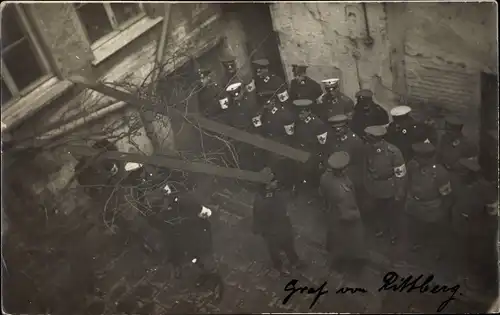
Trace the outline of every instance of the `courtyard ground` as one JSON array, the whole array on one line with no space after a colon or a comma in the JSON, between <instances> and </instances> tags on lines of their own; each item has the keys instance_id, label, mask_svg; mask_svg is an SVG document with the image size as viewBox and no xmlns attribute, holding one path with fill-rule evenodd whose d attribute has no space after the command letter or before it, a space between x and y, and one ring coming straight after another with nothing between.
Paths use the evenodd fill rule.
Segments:
<instances>
[{"instance_id":1,"label":"courtyard ground","mask_svg":"<svg viewBox=\"0 0 500 315\"><path fill-rule=\"evenodd\" d=\"M139 227L139 231L148 231L149 244L159 250L151 252L133 237L112 234L103 226L101 217L93 215L96 205L88 202L64 221L66 226L72 221L78 228L63 235L55 229L56 223L51 222L52 239L36 236L28 237L30 233L11 233L8 238L6 261L12 279L26 275L24 283L30 283L33 288L27 291L19 287L11 292L5 308L10 312L40 312L42 304L56 313L71 310L72 314L115 314L222 313L312 312L435 312L439 305L451 296L451 292L436 294L378 292L383 276L391 270L401 275L434 274L437 283L450 285L461 284L459 292L443 312L484 312L495 298L467 290L448 265L435 266L431 269L422 267L423 263L413 256L412 261L396 262L392 257L395 247L370 238L370 265L355 279L349 279L329 270L323 245L324 230L318 202L309 203L303 196L289 197L289 211L295 232L297 252L307 265L304 271L293 270L289 276L283 276L270 268L266 247L262 239L252 234L251 229L253 193L230 181L210 182L214 214L211 218L216 259L226 287L222 301L215 303L209 291L194 286L198 271L193 265L185 265L182 279L175 279L161 247L163 241L160 234L151 233L152 229L147 226ZM310 308L313 296L295 294L285 306L283 300L287 294L283 288L292 279L297 279L300 286L318 287L326 281L328 293L320 298L314 307ZM338 294L334 293L341 287L364 288L369 292ZM49 230L47 223L41 230Z\"/></svg>"}]
</instances>

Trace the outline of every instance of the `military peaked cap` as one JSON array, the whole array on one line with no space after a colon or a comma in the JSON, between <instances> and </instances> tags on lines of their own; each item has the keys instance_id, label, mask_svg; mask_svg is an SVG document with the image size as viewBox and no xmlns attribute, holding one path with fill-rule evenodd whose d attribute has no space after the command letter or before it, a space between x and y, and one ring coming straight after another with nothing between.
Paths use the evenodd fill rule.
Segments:
<instances>
[{"instance_id":1,"label":"military peaked cap","mask_svg":"<svg viewBox=\"0 0 500 315\"><path fill-rule=\"evenodd\" d=\"M363 89L363 90L358 91L355 96L357 98L361 97L368 98L372 98L373 96L373 92L367 89Z\"/></svg>"},{"instance_id":2,"label":"military peaked cap","mask_svg":"<svg viewBox=\"0 0 500 315\"><path fill-rule=\"evenodd\" d=\"M347 116L342 114L343 115L336 115L329 118L328 117L328 122L330 122L335 126L340 125L344 125L347 123L348 119L348 117Z\"/></svg>"},{"instance_id":3,"label":"military peaked cap","mask_svg":"<svg viewBox=\"0 0 500 315\"><path fill-rule=\"evenodd\" d=\"M259 60L255 60L254 59L253 64L259 67L265 67L269 66L269 61L266 59L257 59Z\"/></svg>"},{"instance_id":4,"label":"military peaked cap","mask_svg":"<svg viewBox=\"0 0 500 315\"><path fill-rule=\"evenodd\" d=\"M478 172L482 169L481 168L479 164L476 159L472 158L463 158L459 160L460 165L473 172Z\"/></svg>"},{"instance_id":5,"label":"military peaked cap","mask_svg":"<svg viewBox=\"0 0 500 315\"><path fill-rule=\"evenodd\" d=\"M364 130L367 134L378 137L384 136L387 132L387 131L386 127L382 125L377 125L379 126L370 126L365 128Z\"/></svg>"},{"instance_id":6,"label":"military peaked cap","mask_svg":"<svg viewBox=\"0 0 500 315\"><path fill-rule=\"evenodd\" d=\"M463 126L463 123L459 117L455 116L449 116L445 118L446 125L447 124L451 126Z\"/></svg>"},{"instance_id":7,"label":"military peaked cap","mask_svg":"<svg viewBox=\"0 0 500 315\"><path fill-rule=\"evenodd\" d=\"M402 116L406 115L410 113L412 109L408 106L397 106L393 108L392 108L390 112L391 116L396 117Z\"/></svg>"},{"instance_id":8,"label":"military peaked cap","mask_svg":"<svg viewBox=\"0 0 500 315\"><path fill-rule=\"evenodd\" d=\"M339 152L336 152L331 155L328 160L328 165L333 169L342 169L346 167L349 163L350 159L349 153L342 151Z\"/></svg>"},{"instance_id":9,"label":"military peaked cap","mask_svg":"<svg viewBox=\"0 0 500 315\"><path fill-rule=\"evenodd\" d=\"M298 107L305 107L309 106L313 103L312 100L304 99L293 100L293 104Z\"/></svg>"}]
</instances>

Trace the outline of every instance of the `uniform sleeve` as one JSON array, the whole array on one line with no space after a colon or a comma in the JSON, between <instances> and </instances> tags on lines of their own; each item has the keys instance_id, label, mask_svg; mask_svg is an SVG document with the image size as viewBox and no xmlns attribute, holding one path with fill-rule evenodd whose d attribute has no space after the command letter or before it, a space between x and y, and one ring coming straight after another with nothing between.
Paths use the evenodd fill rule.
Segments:
<instances>
[{"instance_id":1,"label":"uniform sleeve","mask_svg":"<svg viewBox=\"0 0 500 315\"><path fill-rule=\"evenodd\" d=\"M439 192L441 196L447 196L451 194L452 193L451 180L449 172L443 167L441 165L437 165L436 178L436 182L438 186Z\"/></svg>"},{"instance_id":2,"label":"uniform sleeve","mask_svg":"<svg viewBox=\"0 0 500 315\"><path fill-rule=\"evenodd\" d=\"M311 79L311 81L313 84L312 92L314 97L314 100L318 99L323 93L321 86L319 83Z\"/></svg>"},{"instance_id":3,"label":"uniform sleeve","mask_svg":"<svg viewBox=\"0 0 500 315\"><path fill-rule=\"evenodd\" d=\"M477 146L471 141L472 140L466 139L464 143L463 150L463 152L462 153L464 158L469 158L478 156L478 150Z\"/></svg>"},{"instance_id":4,"label":"uniform sleeve","mask_svg":"<svg viewBox=\"0 0 500 315\"><path fill-rule=\"evenodd\" d=\"M402 178L406 176L407 172L405 161L401 152L398 148L391 144L389 144L389 148L391 151L393 155L393 167L394 175L398 178Z\"/></svg>"},{"instance_id":5,"label":"uniform sleeve","mask_svg":"<svg viewBox=\"0 0 500 315\"><path fill-rule=\"evenodd\" d=\"M389 122L389 116L385 109L379 106L380 114L380 124L383 125L388 124Z\"/></svg>"},{"instance_id":6,"label":"uniform sleeve","mask_svg":"<svg viewBox=\"0 0 500 315\"><path fill-rule=\"evenodd\" d=\"M290 97L290 98L292 101L297 99L297 83L295 79L293 79L290 83L289 89Z\"/></svg>"},{"instance_id":7,"label":"uniform sleeve","mask_svg":"<svg viewBox=\"0 0 500 315\"><path fill-rule=\"evenodd\" d=\"M252 227L254 232L257 233L261 231L262 230L263 222L263 212L262 214L263 206L263 202L262 197L261 197L257 195L254 200L253 207L253 225Z\"/></svg>"},{"instance_id":8,"label":"uniform sleeve","mask_svg":"<svg viewBox=\"0 0 500 315\"><path fill-rule=\"evenodd\" d=\"M429 124L422 124L422 128L424 128L426 137L433 145L437 145L438 143L438 139L439 139L437 130L436 129L433 125Z\"/></svg>"},{"instance_id":9,"label":"uniform sleeve","mask_svg":"<svg viewBox=\"0 0 500 315\"><path fill-rule=\"evenodd\" d=\"M483 192L483 196L485 204L486 211L487 211L489 215L496 216L498 216L499 212L498 194L498 190L495 185L493 185L489 183L485 183L484 185Z\"/></svg>"}]
</instances>

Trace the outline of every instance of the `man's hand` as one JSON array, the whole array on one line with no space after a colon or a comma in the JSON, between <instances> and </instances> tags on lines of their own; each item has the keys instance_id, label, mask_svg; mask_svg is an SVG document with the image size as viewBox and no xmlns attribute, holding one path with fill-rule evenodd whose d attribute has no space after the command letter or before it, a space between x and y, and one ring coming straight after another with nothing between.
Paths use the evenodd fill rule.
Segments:
<instances>
[{"instance_id":1,"label":"man's hand","mask_svg":"<svg viewBox=\"0 0 500 315\"><path fill-rule=\"evenodd\" d=\"M212 215L212 211L204 206L202 206L202 209L198 216L203 219L207 219Z\"/></svg>"}]
</instances>

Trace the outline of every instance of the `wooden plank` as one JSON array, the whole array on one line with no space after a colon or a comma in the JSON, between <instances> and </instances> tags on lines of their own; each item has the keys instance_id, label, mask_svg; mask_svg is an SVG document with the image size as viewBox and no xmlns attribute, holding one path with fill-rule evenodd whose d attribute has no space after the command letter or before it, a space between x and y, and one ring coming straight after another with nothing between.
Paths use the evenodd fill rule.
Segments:
<instances>
[{"instance_id":1,"label":"wooden plank","mask_svg":"<svg viewBox=\"0 0 500 315\"><path fill-rule=\"evenodd\" d=\"M273 141L257 135L251 134L241 130L210 120L195 114L186 114L173 108L169 108L173 111L182 116L186 115L186 117L196 123L201 127L207 130L221 134L238 141L244 142L273 153L295 160L305 163L310 158L310 153ZM121 101L126 102L136 107L139 111L144 111L147 107L148 111L154 110L155 104L148 100L140 98L130 93L113 88L97 82L92 82L80 76L70 77L69 80L75 83Z\"/></svg>"},{"instance_id":2,"label":"wooden plank","mask_svg":"<svg viewBox=\"0 0 500 315\"><path fill-rule=\"evenodd\" d=\"M197 122L200 127L206 130L218 133L239 141L253 145L257 147L301 162L305 162L309 159L310 153L276 142L254 134L248 133L230 126L219 123L195 114L190 114L189 117Z\"/></svg>"},{"instance_id":3,"label":"wooden plank","mask_svg":"<svg viewBox=\"0 0 500 315\"><path fill-rule=\"evenodd\" d=\"M110 151L102 153L89 147L81 146L69 146L68 148L71 153L78 156L98 156L99 159L108 159L152 165L173 169L179 169L192 172L237 179L261 183L268 183L271 179L270 174L243 170L234 168L227 168L203 163L183 161L162 156L147 156L142 154L132 153L126 153L115 151Z\"/></svg>"}]
</instances>

